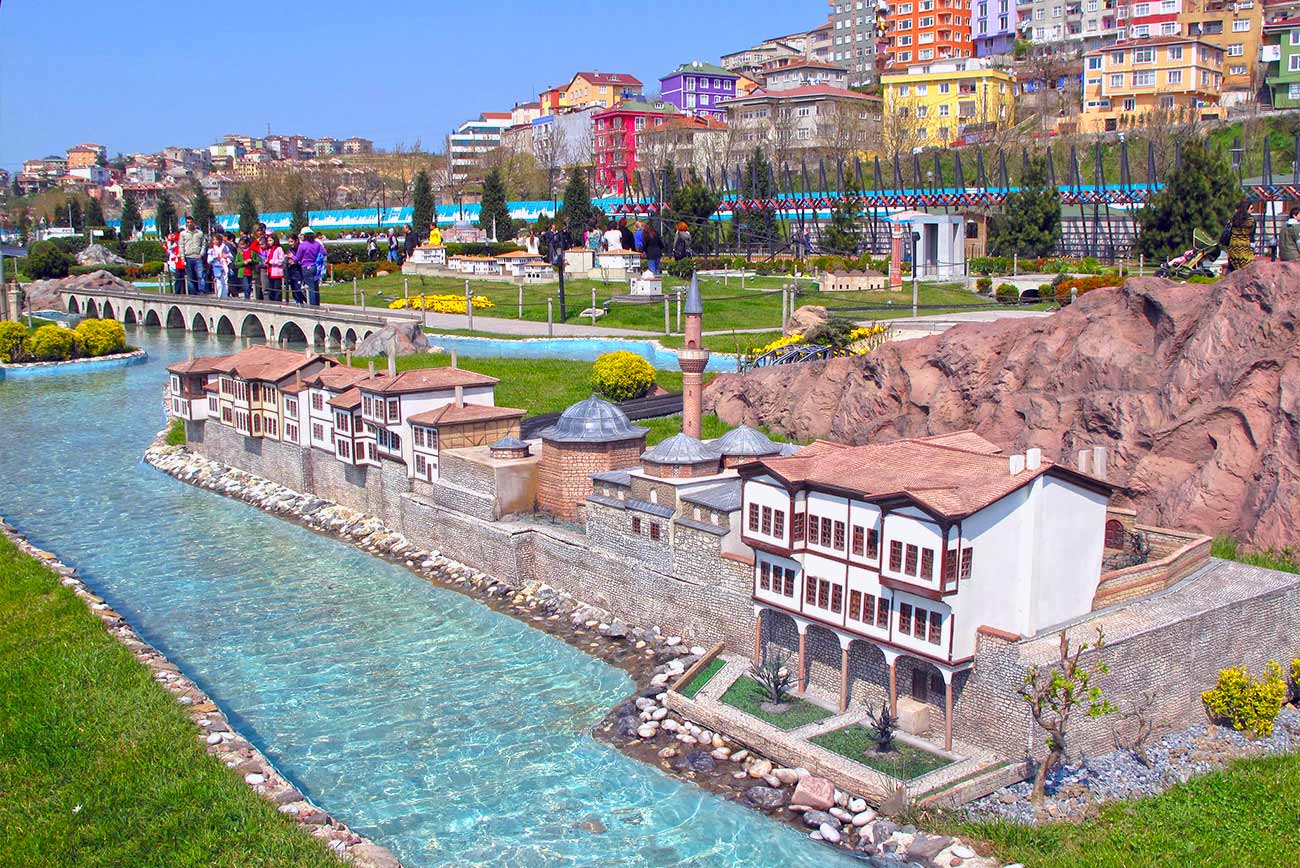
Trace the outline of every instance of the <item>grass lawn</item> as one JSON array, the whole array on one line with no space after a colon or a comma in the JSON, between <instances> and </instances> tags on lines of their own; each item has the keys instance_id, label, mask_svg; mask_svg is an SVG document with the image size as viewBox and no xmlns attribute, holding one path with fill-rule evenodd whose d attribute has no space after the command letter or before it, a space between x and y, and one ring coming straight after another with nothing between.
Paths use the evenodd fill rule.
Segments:
<instances>
[{"instance_id":1,"label":"grass lawn","mask_svg":"<svg viewBox=\"0 0 1300 868\"><path fill-rule=\"evenodd\" d=\"M179 419L173 419L166 436L166 444L172 446L183 446L187 443L184 421Z\"/></svg>"},{"instance_id":2,"label":"grass lawn","mask_svg":"<svg viewBox=\"0 0 1300 868\"><path fill-rule=\"evenodd\" d=\"M1297 563L1295 554L1290 550L1277 551L1271 550L1255 551L1247 550L1235 539L1228 537L1217 537L1212 544L1212 555L1227 560L1237 561L1264 568L1293 573L1300 573L1300 564Z\"/></svg>"},{"instance_id":3,"label":"grass lawn","mask_svg":"<svg viewBox=\"0 0 1300 868\"><path fill-rule=\"evenodd\" d=\"M761 687L754 679L747 677L740 677L723 695L720 701L783 730L792 730L831 716L832 712L801 699L790 697L790 710L778 714L773 714L763 710L760 705L764 700L764 694Z\"/></svg>"},{"instance_id":4,"label":"grass lawn","mask_svg":"<svg viewBox=\"0 0 1300 868\"><path fill-rule=\"evenodd\" d=\"M593 366L591 362L557 359L468 358L461 356L457 363L462 368L498 378L495 396L497 405L526 409L530 415L560 411L592 395L591 376ZM398 370L443 366L450 364L450 355L430 353L399 357L397 363ZM681 391L681 371L656 371L656 383L667 391ZM385 357L353 357L352 364L364 368L370 360L375 362L377 370L386 370Z\"/></svg>"},{"instance_id":5,"label":"grass lawn","mask_svg":"<svg viewBox=\"0 0 1300 868\"><path fill-rule=\"evenodd\" d=\"M0 636L0 829L0 864L9 868L76 866L80 868L289 868L336 868L340 864L318 843L245 787L238 777L206 753L182 708L151 677L53 573L21 553L7 540L0 539L0 613L6 628Z\"/></svg>"},{"instance_id":6,"label":"grass lawn","mask_svg":"<svg viewBox=\"0 0 1300 868\"><path fill-rule=\"evenodd\" d=\"M909 780L948 765L950 760L896 740L892 750L883 753L878 750L866 727L854 725L822 734L809 739L812 743L852 760L901 780Z\"/></svg>"},{"instance_id":7,"label":"grass lawn","mask_svg":"<svg viewBox=\"0 0 1300 868\"><path fill-rule=\"evenodd\" d=\"M705 308L704 329L714 331L733 329L778 329L782 326L780 286L790 282L791 278L763 277L747 280L743 290L736 279L701 277L699 281ZM795 305L814 304L830 307L879 306L885 309L844 314L855 320L885 319L911 315L911 286L900 292L881 291L822 293L807 281L798 281L800 292ZM359 281L358 287L365 292L368 307L386 306L391 300L403 297L403 280L409 280L410 293L464 295L465 279L455 278L390 275ZM664 333L663 304L631 304L614 302L597 325ZM518 286L505 282L476 280L469 283L473 292L491 299L495 307L475 310L475 325L490 331L490 318L518 316ZM567 322L582 323L579 313L590 305L594 288L598 306L627 290L626 282L585 280L566 281ZM954 305L993 306L996 302L967 290L959 283L922 284L919 293L920 305ZM524 286L524 319L546 322L546 299L555 298L554 319L560 321L557 284ZM353 304L353 286L350 282L321 288L322 302L341 304ZM683 287L687 282L665 275L665 291ZM675 300L670 306L672 330L677 332ZM734 341L715 348L734 353ZM932 314L954 309L940 307L921 313Z\"/></svg>"},{"instance_id":8,"label":"grass lawn","mask_svg":"<svg viewBox=\"0 0 1300 868\"><path fill-rule=\"evenodd\" d=\"M1300 757L1294 754L1236 761L1226 769L1200 777L1148 799L1105 805L1097 817L1080 825L1056 823L1033 827L1007 823L958 821L946 817L934 831L987 841L1002 863L1018 862L1038 868L1159 868L1260 868L1296 864L1297 819L1300 815Z\"/></svg>"},{"instance_id":9,"label":"grass lawn","mask_svg":"<svg viewBox=\"0 0 1300 868\"><path fill-rule=\"evenodd\" d=\"M704 347L712 352L740 355L754 348L761 347L772 341L781 335L781 329L773 329L762 332L739 332L719 334L706 334L703 338ZM662 335L656 338L661 345L673 349L680 349L684 344L684 335Z\"/></svg>"},{"instance_id":10,"label":"grass lawn","mask_svg":"<svg viewBox=\"0 0 1300 868\"><path fill-rule=\"evenodd\" d=\"M678 692L686 698L693 698L713 677L719 671L725 666L725 661L716 656L708 665L694 676L691 681Z\"/></svg>"}]
</instances>

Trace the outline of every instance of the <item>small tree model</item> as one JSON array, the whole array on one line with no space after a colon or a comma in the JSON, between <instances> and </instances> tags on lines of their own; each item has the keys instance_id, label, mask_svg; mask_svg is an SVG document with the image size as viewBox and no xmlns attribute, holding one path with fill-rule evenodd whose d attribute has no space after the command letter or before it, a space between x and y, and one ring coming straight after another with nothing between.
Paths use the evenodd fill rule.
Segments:
<instances>
[{"instance_id":1,"label":"small tree model","mask_svg":"<svg viewBox=\"0 0 1300 868\"><path fill-rule=\"evenodd\" d=\"M664 223L665 246L671 243L673 225L679 221L687 222L692 238L691 245L695 252L710 254L715 248L713 233L715 227L710 219L720 206L721 196L710 191L693 173L689 181L675 190L671 196L671 205Z\"/></svg>"},{"instance_id":2,"label":"small tree model","mask_svg":"<svg viewBox=\"0 0 1300 868\"><path fill-rule=\"evenodd\" d=\"M774 706L784 705L788 699L795 682L794 676L788 667L788 656L783 654L775 654L766 658L760 666L751 667L753 678L759 685L766 697L766 702Z\"/></svg>"},{"instance_id":3,"label":"small tree model","mask_svg":"<svg viewBox=\"0 0 1300 868\"><path fill-rule=\"evenodd\" d=\"M990 253L1002 256L1041 257L1053 254L1061 234L1060 200L1058 191L1049 185L1045 159L1038 158L1030 160L1020 181L1019 188L1006 196L1001 214L994 218L990 226Z\"/></svg>"},{"instance_id":4,"label":"small tree model","mask_svg":"<svg viewBox=\"0 0 1300 868\"><path fill-rule=\"evenodd\" d=\"M300 192L293 195L291 210L291 231L294 235L300 233L303 228L309 225L309 219L307 206L305 196Z\"/></svg>"},{"instance_id":5,"label":"small tree model","mask_svg":"<svg viewBox=\"0 0 1300 868\"><path fill-rule=\"evenodd\" d=\"M1163 261L1191 247L1193 230L1198 228L1217 238L1243 195L1228 161L1196 138L1187 137L1182 140L1180 164L1163 175L1163 186L1136 215L1140 227L1139 248L1149 261Z\"/></svg>"},{"instance_id":6,"label":"small tree model","mask_svg":"<svg viewBox=\"0 0 1300 868\"><path fill-rule=\"evenodd\" d=\"M767 200L776 195L772 166L765 152L760 147L755 149L742 168L740 183L740 197L745 200ZM772 210L761 209L750 211L739 211L735 218L736 228L745 243L767 246L775 244L778 234L776 216Z\"/></svg>"},{"instance_id":7,"label":"small tree model","mask_svg":"<svg viewBox=\"0 0 1300 868\"><path fill-rule=\"evenodd\" d=\"M498 241L508 241L514 237L514 228L511 218L500 170L493 168L486 174L483 185L478 227Z\"/></svg>"},{"instance_id":8,"label":"small tree model","mask_svg":"<svg viewBox=\"0 0 1300 868\"><path fill-rule=\"evenodd\" d=\"M861 208L855 199L849 198L836 205L831 211L829 223L825 232L823 245L827 252L851 257L856 256L861 235Z\"/></svg>"},{"instance_id":9,"label":"small tree model","mask_svg":"<svg viewBox=\"0 0 1300 868\"><path fill-rule=\"evenodd\" d=\"M239 229L242 234L251 234L255 231L259 216L253 195L250 189L246 186L241 188L236 200L236 208L239 220Z\"/></svg>"},{"instance_id":10,"label":"small tree model","mask_svg":"<svg viewBox=\"0 0 1300 868\"><path fill-rule=\"evenodd\" d=\"M134 196L131 192L125 191L123 197L123 203L120 221L119 236L122 240L128 240L143 224L139 208Z\"/></svg>"},{"instance_id":11,"label":"small tree model","mask_svg":"<svg viewBox=\"0 0 1300 868\"><path fill-rule=\"evenodd\" d=\"M1100 651L1104 646L1104 635L1098 627L1096 641L1079 643L1071 652L1071 644L1064 630L1060 634L1059 665L1046 671L1036 665L1031 667L1025 676L1019 695L1028 703L1034 721L1046 734L1047 755L1039 765L1033 786L1032 799L1036 804L1043 800L1047 775L1060 761L1066 750L1066 737L1070 719L1074 712L1083 709L1088 718L1096 718L1115 712L1115 706L1103 698L1101 690L1092 684L1093 679L1110 671L1104 661L1097 659L1089 666L1080 666L1080 658L1087 650Z\"/></svg>"},{"instance_id":12,"label":"small tree model","mask_svg":"<svg viewBox=\"0 0 1300 868\"><path fill-rule=\"evenodd\" d=\"M1120 716L1123 721L1132 723L1132 732L1127 738L1121 737L1117 729L1114 730L1116 748L1130 751L1142 765L1149 767L1150 761L1145 750L1145 746L1153 732L1155 723L1154 713L1156 694L1153 689L1142 692Z\"/></svg>"},{"instance_id":13,"label":"small tree model","mask_svg":"<svg viewBox=\"0 0 1300 868\"><path fill-rule=\"evenodd\" d=\"M882 700L879 714L874 714L868 709L868 717L871 723L869 728L870 737L875 744L877 752L887 752L893 749L893 745L897 728L897 718L892 714L887 700Z\"/></svg>"},{"instance_id":14,"label":"small tree model","mask_svg":"<svg viewBox=\"0 0 1300 868\"><path fill-rule=\"evenodd\" d=\"M194 194L192 200L190 213L200 231L209 232L213 227L214 213L210 199L196 181L193 186Z\"/></svg>"},{"instance_id":15,"label":"small tree model","mask_svg":"<svg viewBox=\"0 0 1300 868\"><path fill-rule=\"evenodd\" d=\"M420 239L427 239L435 214L435 204L429 175L425 169L421 169L415 173L412 191L412 203L413 207L411 225L416 237Z\"/></svg>"},{"instance_id":16,"label":"small tree model","mask_svg":"<svg viewBox=\"0 0 1300 868\"><path fill-rule=\"evenodd\" d=\"M155 218L156 230L160 236L165 236L176 231L178 223L175 206L168 194L164 192L159 196L155 212Z\"/></svg>"},{"instance_id":17,"label":"small tree model","mask_svg":"<svg viewBox=\"0 0 1300 868\"><path fill-rule=\"evenodd\" d=\"M107 225L100 201L94 198L87 199L85 223L87 227L104 227Z\"/></svg>"},{"instance_id":18,"label":"small tree model","mask_svg":"<svg viewBox=\"0 0 1300 868\"><path fill-rule=\"evenodd\" d=\"M581 168L576 168L570 174L563 193L563 201L556 216L558 221L562 222L573 240L580 241L582 231L590 220L600 216L600 210L592 204L590 191L585 173Z\"/></svg>"}]
</instances>

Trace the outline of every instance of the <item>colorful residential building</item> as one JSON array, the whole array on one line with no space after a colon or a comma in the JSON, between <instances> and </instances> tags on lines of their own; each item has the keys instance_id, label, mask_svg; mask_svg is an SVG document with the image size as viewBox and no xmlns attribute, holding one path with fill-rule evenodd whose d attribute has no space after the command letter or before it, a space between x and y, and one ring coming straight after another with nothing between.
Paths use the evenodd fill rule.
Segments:
<instances>
[{"instance_id":1,"label":"colorful residential building","mask_svg":"<svg viewBox=\"0 0 1300 868\"><path fill-rule=\"evenodd\" d=\"M625 100L615 106L593 115L595 152L596 181L599 188L613 195L625 195L633 181L638 167L637 150L641 133L660 126L681 114L676 106L665 101L647 102L636 100Z\"/></svg>"},{"instance_id":2,"label":"colorful residential building","mask_svg":"<svg viewBox=\"0 0 1300 868\"><path fill-rule=\"evenodd\" d=\"M542 116L556 114L567 106L567 85L559 85L547 89L539 94L539 108Z\"/></svg>"},{"instance_id":3,"label":"colorful residential building","mask_svg":"<svg viewBox=\"0 0 1300 868\"><path fill-rule=\"evenodd\" d=\"M881 80L884 100L883 121L887 139L901 149L911 139L914 147L945 147L955 143L978 142L994 132L1015 124L1016 79L1006 70L994 68L984 60L970 59L926 66L913 66L904 72L884 75Z\"/></svg>"},{"instance_id":4,"label":"colorful residential building","mask_svg":"<svg viewBox=\"0 0 1300 868\"><path fill-rule=\"evenodd\" d=\"M719 66L698 61L693 61L681 65L668 74L660 78L660 99L675 106L685 114L717 120L725 120L725 108L720 108L718 103L735 97L737 93L736 85L740 75Z\"/></svg>"},{"instance_id":5,"label":"colorful residential building","mask_svg":"<svg viewBox=\"0 0 1300 868\"><path fill-rule=\"evenodd\" d=\"M782 90L760 89L726 104L729 125L734 131L735 143L747 151L758 145L769 148L780 164L832 150L843 154L847 140L854 143L872 140L878 132L881 100L875 96L822 84Z\"/></svg>"},{"instance_id":6,"label":"colorful residential building","mask_svg":"<svg viewBox=\"0 0 1300 868\"><path fill-rule=\"evenodd\" d=\"M452 183L463 183L476 173L484 155L501 145L503 132L512 125L510 112L484 112L476 119L465 121L449 136L448 145Z\"/></svg>"},{"instance_id":7,"label":"colorful residential building","mask_svg":"<svg viewBox=\"0 0 1300 868\"><path fill-rule=\"evenodd\" d=\"M766 72L763 88L769 91L789 90L794 88L818 85L826 85L843 90L849 88L850 72L844 66L820 61L797 61Z\"/></svg>"},{"instance_id":8,"label":"colorful residential building","mask_svg":"<svg viewBox=\"0 0 1300 868\"><path fill-rule=\"evenodd\" d=\"M1288 10L1288 17L1278 17L1264 24L1264 33L1269 42L1262 48L1262 56L1267 65L1265 82L1267 86L1272 107L1276 109L1287 109L1300 108L1300 10Z\"/></svg>"},{"instance_id":9,"label":"colorful residential building","mask_svg":"<svg viewBox=\"0 0 1300 868\"><path fill-rule=\"evenodd\" d=\"M83 168L96 165L100 159L106 156L106 150L104 146L92 143L83 143L66 150L67 169Z\"/></svg>"},{"instance_id":10,"label":"colorful residential building","mask_svg":"<svg viewBox=\"0 0 1300 868\"><path fill-rule=\"evenodd\" d=\"M1184 7L1183 0L1124 0L1119 8L1120 20L1125 26L1124 34L1126 39L1137 39L1158 36L1169 36L1184 35L1179 19Z\"/></svg>"},{"instance_id":11,"label":"colorful residential building","mask_svg":"<svg viewBox=\"0 0 1300 868\"><path fill-rule=\"evenodd\" d=\"M1089 50L1125 36L1126 17L1131 0L1021 0L1017 5L1017 24L1019 38L1032 42L1035 50L1050 53L1076 55L1081 50Z\"/></svg>"},{"instance_id":12,"label":"colorful residential building","mask_svg":"<svg viewBox=\"0 0 1300 868\"><path fill-rule=\"evenodd\" d=\"M1214 119L1220 117L1219 98L1223 85L1224 50L1215 45L1195 38L1166 36L1134 41L1123 41L1106 48L1096 49L1085 55L1083 110L1079 117L1079 131L1087 133L1113 131L1129 126L1141 126L1146 117L1157 111L1170 112L1173 119L1196 120Z\"/></svg>"},{"instance_id":13,"label":"colorful residential building","mask_svg":"<svg viewBox=\"0 0 1300 868\"><path fill-rule=\"evenodd\" d=\"M1181 32L1185 37L1200 39L1224 50L1222 85L1219 101L1225 107L1254 101L1262 81L1260 62L1264 18L1262 2L1234 2L1230 0L1182 0L1183 10L1178 17Z\"/></svg>"},{"instance_id":14,"label":"colorful residential building","mask_svg":"<svg viewBox=\"0 0 1300 868\"><path fill-rule=\"evenodd\" d=\"M1018 20L1017 8L1015 0L974 0L972 8L972 37L975 56L980 57L1003 54L1009 52L1015 39Z\"/></svg>"},{"instance_id":15,"label":"colorful residential building","mask_svg":"<svg viewBox=\"0 0 1300 868\"><path fill-rule=\"evenodd\" d=\"M1043 460L1039 449L1009 456L970 430L943 436L853 447L819 441L788 457L763 457L737 468L742 482L742 541L753 549L753 599L756 622L755 658L760 659L764 634L774 634L781 620L798 629L798 689L802 692L807 664L805 635L810 627L827 628L840 642L842 678L847 679L853 642L888 670L889 700L896 712L899 699L895 664L904 656L931 664L912 675L926 679L920 692L943 695L946 747L952 744L954 676L972 667L982 632L993 629L1001 635L1032 636L1091 611L1103 571L1111 486L1101 479ZM841 708L848 705L847 685L841 684Z\"/></svg>"},{"instance_id":16,"label":"colorful residential building","mask_svg":"<svg viewBox=\"0 0 1300 868\"><path fill-rule=\"evenodd\" d=\"M643 83L631 74L593 72L577 72L565 88L565 100L567 108L578 109L594 105L603 108L611 108L626 99L639 99L642 95Z\"/></svg>"},{"instance_id":17,"label":"colorful residential building","mask_svg":"<svg viewBox=\"0 0 1300 868\"><path fill-rule=\"evenodd\" d=\"M896 70L916 64L972 57L974 52L971 31L970 0L908 0L895 4L887 19L886 44L886 66Z\"/></svg>"},{"instance_id":18,"label":"colorful residential building","mask_svg":"<svg viewBox=\"0 0 1300 868\"><path fill-rule=\"evenodd\" d=\"M829 0L828 25L832 44L828 57L808 58L837 64L847 69L848 83L854 86L872 85L876 80L876 28L877 0Z\"/></svg>"}]
</instances>

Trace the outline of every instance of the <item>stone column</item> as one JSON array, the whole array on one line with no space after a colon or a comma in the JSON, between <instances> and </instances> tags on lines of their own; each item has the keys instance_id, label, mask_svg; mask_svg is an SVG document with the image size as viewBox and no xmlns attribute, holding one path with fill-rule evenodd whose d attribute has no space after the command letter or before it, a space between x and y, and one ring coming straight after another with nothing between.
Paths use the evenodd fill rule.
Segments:
<instances>
[{"instance_id":1,"label":"stone column","mask_svg":"<svg viewBox=\"0 0 1300 868\"><path fill-rule=\"evenodd\" d=\"M953 672L941 669L941 673L944 679L945 687L945 750L951 751L953 747L953 687L952 682Z\"/></svg>"},{"instance_id":2,"label":"stone column","mask_svg":"<svg viewBox=\"0 0 1300 868\"><path fill-rule=\"evenodd\" d=\"M839 711L842 713L847 710L849 702L849 645L841 638L841 669L840 688Z\"/></svg>"},{"instance_id":3,"label":"stone column","mask_svg":"<svg viewBox=\"0 0 1300 868\"><path fill-rule=\"evenodd\" d=\"M753 664L756 668L760 666L762 661L762 609L756 607L755 613L754 632Z\"/></svg>"},{"instance_id":4,"label":"stone column","mask_svg":"<svg viewBox=\"0 0 1300 868\"><path fill-rule=\"evenodd\" d=\"M803 624L797 624L799 630L798 665L796 691L801 697L805 692L806 643L806 636L807 626Z\"/></svg>"},{"instance_id":5,"label":"stone column","mask_svg":"<svg viewBox=\"0 0 1300 868\"><path fill-rule=\"evenodd\" d=\"M896 665L899 653L890 649L879 646L889 670L889 698L890 712L892 716L897 717L897 672Z\"/></svg>"},{"instance_id":6,"label":"stone column","mask_svg":"<svg viewBox=\"0 0 1300 868\"><path fill-rule=\"evenodd\" d=\"M19 300L19 290L17 282L11 284L3 290L6 296L8 303L9 318L13 321L17 322L21 320L21 310Z\"/></svg>"}]
</instances>

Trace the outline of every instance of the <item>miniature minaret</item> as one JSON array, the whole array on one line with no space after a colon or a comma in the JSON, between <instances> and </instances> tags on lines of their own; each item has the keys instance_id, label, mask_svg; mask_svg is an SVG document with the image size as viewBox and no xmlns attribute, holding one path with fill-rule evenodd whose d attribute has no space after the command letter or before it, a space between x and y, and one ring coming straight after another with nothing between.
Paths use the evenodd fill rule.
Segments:
<instances>
[{"instance_id":1,"label":"miniature minaret","mask_svg":"<svg viewBox=\"0 0 1300 868\"><path fill-rule=\"evenodd\" d=\"M679 366L683 373L683 400L682 433L698 439L701 435L702 395L702 376L711 353L702 346L702 302L696 276L693 272L684 307L684 313L686 318L684 347L677 352Z\"/></svg>"}]
</instances>

